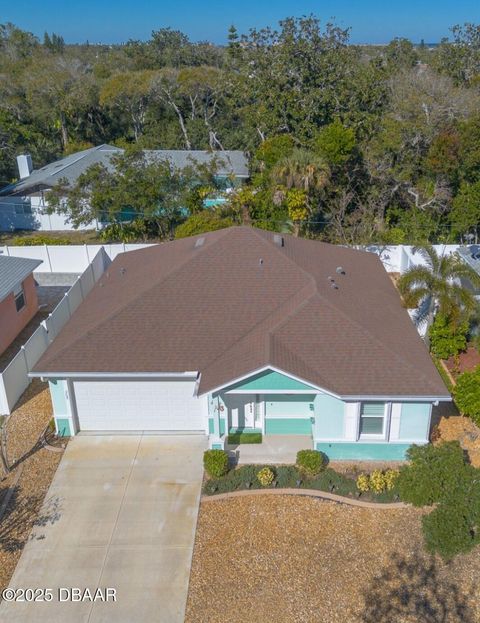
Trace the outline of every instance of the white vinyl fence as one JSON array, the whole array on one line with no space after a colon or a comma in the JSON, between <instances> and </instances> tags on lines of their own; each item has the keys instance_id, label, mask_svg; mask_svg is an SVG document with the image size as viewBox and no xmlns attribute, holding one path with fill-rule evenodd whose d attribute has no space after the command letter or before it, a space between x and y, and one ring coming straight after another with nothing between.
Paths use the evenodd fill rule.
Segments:
<instances>
[{"instance_id":1,"label":"white vinyl fence","mask_svg":"<svg viewBox=\"0 0 480 623\"><path fill-rule=\"evenodd\" d=\"M94 285L101 276L111 261L104 249L100 247L83 273L76 281L50 315L46 318L0 375L0 414L10 414L18 400L30 383L28 374L60 331ZM16 250L22 247L15 247Z\"/></svg>"},{"instance_id":2,"label":"white vinyl fence","mask_svg":"<svg viewBox=\"0 0 480 623\"><path fill-rule=\"evenodd\" d=\"M11 256L42 260L42 264L34 271L41 273L75 273L80 274L85 271L101 249L112 261L118 254L151 246L151 244L121 244L87 245L49 245L27 246L0 246L0 254Z\"/></svg>"}]
</instances>

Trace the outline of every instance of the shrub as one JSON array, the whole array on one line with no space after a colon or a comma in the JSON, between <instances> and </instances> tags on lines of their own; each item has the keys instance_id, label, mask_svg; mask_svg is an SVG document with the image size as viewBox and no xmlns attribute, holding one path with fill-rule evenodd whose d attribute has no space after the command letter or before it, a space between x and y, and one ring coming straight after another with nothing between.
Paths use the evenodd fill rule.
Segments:
<instances>
[{"instance_id":1,"label":"shrub","mask_svg":"<svg viewBox=\"0 0 480 623\"><path fill-rule=\"evenodd\" d=\"M442 503L429 514L422 518L422 525L426 548L429 552L438 553L446 560L453 558L457 554L467 552L480 543L480 537L478 517L475 519L465 506L458 503Z\"/></svg>"},{"instance_id":2,"label":"shrub","mask_svg":"<svg viewBox=\"0 0 480 623\"><path fill-rule=\"evenodd\" d=\"M471 372L465 372L459 375L456 386L454 387L453 392L456 405L463 414L468 416L478 425L480 425L480 365L476 369Z\"/></svg>"},{"instance_id":3,"label":"shrub","mask_svg":"<svg viewBox=\"0 0 480 623\"><path fill-rule=\"evenodd\" d=\"M371 475L365 474L360 474L356 481L357 489L362 492L372 491L377 494L383 493L387 491L391 492L395 489L399 474L397 470L388 469L388 471L374 470Z\"/></svg>"},{"instance_id":4,"label":"shrub","mask_svg":"<svg viewBox=\"0 0 480 623\"><path fill-rule=\"evenodd\" d=\"M390 491L394 490L397 484L399 475L399 471L398 470L388 469L384 474L385 486L385 490Z\"/></svg>"},{"instance_id":5,"label":"shrub","mask_svg":"<svg viewBox=\"0 0 480 623\"><path fill-rule=\"evenodd\" d=\"M380 493L386 489L386 483L384 473L380 470L374 470L370 476L370 486L371 490L377 493Z\"/></svg>"},{"instance_id":6,"label":"shrub","mask_svg":"<svg viewBox=\"0 0 480 623\"><path fill-rule=\"evenodd\" d=\"M357 479L356 482L357 489L361 492L366 492L370 490L370 478L368 474L360 474Z\"/></svg>"},{"instance_id":7,"label":"shrub","mask_svg":"<svg viewBox=\"0 0 480 623\"><path fill-rule=\"evenodd\" d=\"M70 245L72 241L68 238L60 238L52 237L45 235L36 235L23 237L18 236L13 239L13 246L29 246L52 245Z\"/></svg>"},{"instance_id":8,"label":"shrub","mask_svg":"<svg viewBox=\"0 0 480 623\"><path fill-rule=\"evenodd\" d=\"M432 325L429 330L430 343L430 347L433 354L442 359L447 359L451 356L455 356L466 349L467 345L468 322L453 322L446 314L438 313Z\"/></svg>"},{"instance_id":9,"label":"shrub","mask_svg":"<svg viewBox=\"0 0 480 623\"><path fill-rule=\"evenodd\" d=\"M431 505L445 498L451 491L455 489L459 474L464 469L465 463L464 453L458 441L442 442L436 446L429 444L422 446L411 446L407 452L407 459L411 462L400 469L398 479L398 487L402 500L417 506Z\"/></svg>"},{"instance_id":10,"label":"shrub","mask_svg":"<svg viewBox=\"0 0 480 623\"><path fill-rule=\"evenodd\" d=\"M318 475L325 467L325 458L323 454L316 450L301 450L297 453L296 460L296 467L308 476L312 477Z\"/></svg>"},{"instance_id":11,"label":"shrub","mask_svg":"<svg viewBox=\"0 0 480 623\"><path fill-rule=\"evenodd\" d=\"M257 474L257 479L262 486L266 487L271 485L274 479L275 475L272 469L268 467L263 467Z\"/></svg>"},{"instance_id":12,"label":"shrub","mask_svg":"<svg viewBox=\"0 0 480 623\"><path fill-rule=\"evenodd\" d=\"M210 477L219 478L225 475L228 470L228 454L223 450L215 449L205 451L203 461L204 468Z\"/></svg>"}]
</instances>

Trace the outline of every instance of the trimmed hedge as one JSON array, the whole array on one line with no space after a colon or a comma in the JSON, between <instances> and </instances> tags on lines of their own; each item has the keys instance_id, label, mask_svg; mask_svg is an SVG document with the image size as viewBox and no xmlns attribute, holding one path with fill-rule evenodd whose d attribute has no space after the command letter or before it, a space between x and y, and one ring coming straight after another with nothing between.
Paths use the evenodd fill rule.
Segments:
<instances>
[{"instance_id":1,"label":"trimmed hedge","mask_svg":"<svg viewBox=\"0 0 480 623\"><path fill-rule=\"evenodd\" d=\"M204 451L203 464L204 468L210 477L215 478L220 478L226 474L228 470L228 454L224 450L216 449Z\"/></svg>"},{"instance_id":2,"label":"trimmed hedge","mask_svg":"<svg viewBox=\"0 0 480 623\"><path fill-rule=\"evenodd\" d=\"M229 434L227 441L229 445L254 444L262 444L262 433L258 432L238 432Z\"/></svg>"}]
</instances>

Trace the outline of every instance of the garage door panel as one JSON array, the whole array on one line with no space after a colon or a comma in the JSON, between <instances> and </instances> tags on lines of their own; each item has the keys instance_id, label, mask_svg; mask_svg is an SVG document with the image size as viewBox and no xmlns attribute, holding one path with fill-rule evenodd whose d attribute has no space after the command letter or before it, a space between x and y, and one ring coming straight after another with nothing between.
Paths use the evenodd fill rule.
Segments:
<instances>
[{"instance_id":1,"label":"garage door panel","mask_svg":"<svg viewBox=\"0 0 480 623\"><path fill-rule=\"evenodd\" d=\"M195 381L74 381L75 398L80 430L87 431L181 430L199 431L204 429L202 401L194 397Z\"/></svg>"}]
</instances>

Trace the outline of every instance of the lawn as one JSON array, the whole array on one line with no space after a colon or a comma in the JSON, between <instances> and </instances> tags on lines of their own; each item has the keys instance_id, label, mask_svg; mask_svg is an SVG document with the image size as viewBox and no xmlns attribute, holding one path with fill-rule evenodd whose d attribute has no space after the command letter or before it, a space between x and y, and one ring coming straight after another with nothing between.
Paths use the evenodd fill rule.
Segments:
<instances>
[{"instance_id":1,"label":"lawn","mask_svg":"<svg viewBox=\"0 0 480 623\"><path fill-rule=\"evenodd\" d=\"M191 574L186 619L187 623L253 622L258 623L439 623L472 623L480 620L480 591L478 583L480 558L478 550L457 558L447 565L424 554L421 530L421 511L411 508L399 510L376 510L356 508L310 498L279 496L242 497L202 503L200 510Z\"/></svg>"}]
</instances>

